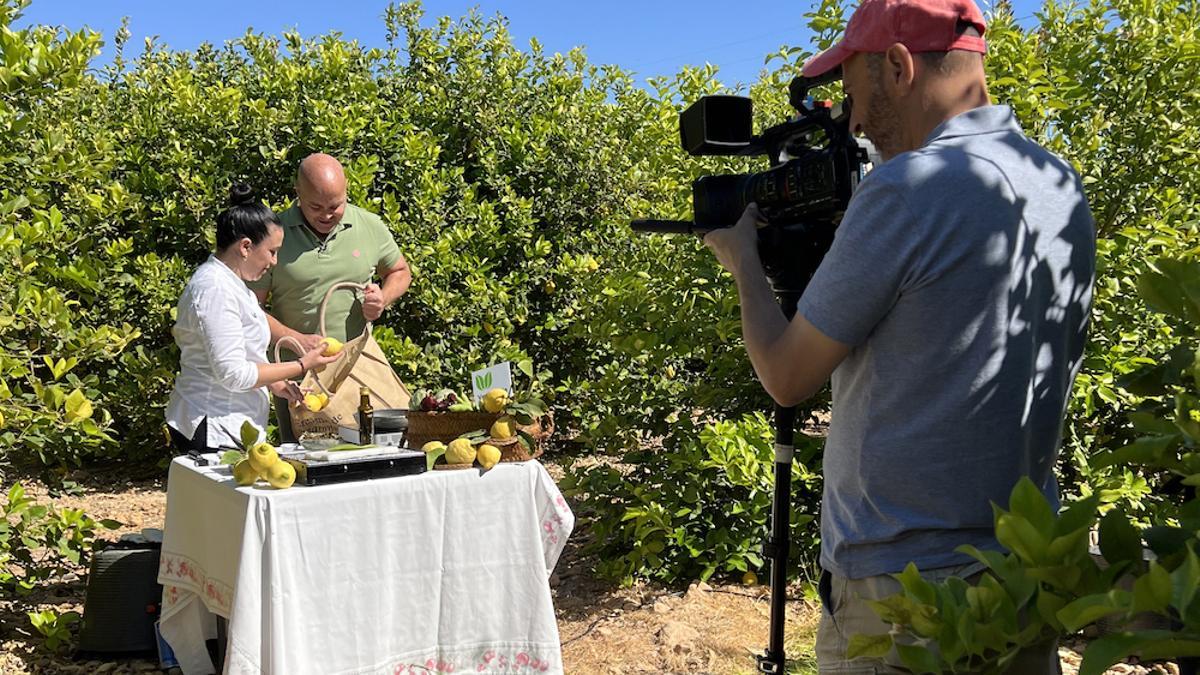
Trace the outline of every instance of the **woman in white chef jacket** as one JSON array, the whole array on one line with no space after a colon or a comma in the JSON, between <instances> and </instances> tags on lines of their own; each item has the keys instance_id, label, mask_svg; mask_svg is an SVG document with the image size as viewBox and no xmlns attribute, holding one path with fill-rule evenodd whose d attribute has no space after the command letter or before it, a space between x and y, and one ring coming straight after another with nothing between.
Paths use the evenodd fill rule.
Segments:
<instances>
[{"instance_id":1,"label":"woman in white chef jacket","mask_svg":"<svg viewBox=\"0 0 1200 675\"><path fill-rule=\"evenodd\" d=\"M274 265L285 233L273 211L260 201L246 184L237 184L231 189L230 206L217 217L216 234L217 251L196 270L186 286L177 306L177 319L172 332L180 351L180 368L165 414L173 441L180 450L206 452L216 447L233 445L240 436L240 428L246 420L265 432L270 406L269 392L294 402L302 399L302 392L292 379L299 380L306 372L336 360L337 356L323 357L321 343L295 361L269 363L266 357L270 335L266 316L253 293L244 282L258 279Z\"/></svg>"}]
</instances>

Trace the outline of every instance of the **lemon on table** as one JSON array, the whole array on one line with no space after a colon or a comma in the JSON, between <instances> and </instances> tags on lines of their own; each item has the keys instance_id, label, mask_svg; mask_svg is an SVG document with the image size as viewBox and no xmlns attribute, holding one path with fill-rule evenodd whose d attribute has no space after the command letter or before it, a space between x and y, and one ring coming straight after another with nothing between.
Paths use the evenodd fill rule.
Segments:
<instances>
[{"instance_id":1,"label":"lemon on table","mask_svg":"<svg viewBox=\"0 0 1200 675\"><path fill-rule=\"evenodd\" d=\"M483 444L477 449L476 458L481 466L485 469L490 469L496 465L501 459L501 454L498 448L489 444Z\"/></svg>"},{"instance_id":2,"label":"lemon on table","mask_svg":"<svg viewBox=\"0 0 1200 675\"><path fill-rule=\"evenodd\" d=\"M459 438L453 440L447 447L445 455L447 463L452 464L470 464L476 459L476 449L467 438Z\"/></svg>"},{"instance_id":3,"label":"lemon on table","mask_svg":"<svg viewBox=\"0 0 1200 675\"><path fill-rule=\"evenodd\" d=\"M284 489L289 487L294 483L296 476L294 467L288 461L277 461L268 470L265 475L266 479L271 486L277 489Z\"/></svg>"},{"instance_id":4,"label":"lemon on table","mask_svg":"<svg viewBox=\"0 0 1200 675\"><path fill-rule=\"evenodd\" d=\"M242 459L233 466L232 471L236 483L240 486L245 486L252 485L259 477L259 472L253 467L248 459Z\"/></svg>"},{"instance_id":5,"label":"lemon on table","mask_svg":"<svg viewBox=\"0 0 1200 675\"><path fill-rule=\"evenodd\" d=\"M248 460L253 468L261 474L266 474L267 470L280 460L274 446L268 443L261 443L252 447L248 455Z\"/></svg>"}]
</instances>

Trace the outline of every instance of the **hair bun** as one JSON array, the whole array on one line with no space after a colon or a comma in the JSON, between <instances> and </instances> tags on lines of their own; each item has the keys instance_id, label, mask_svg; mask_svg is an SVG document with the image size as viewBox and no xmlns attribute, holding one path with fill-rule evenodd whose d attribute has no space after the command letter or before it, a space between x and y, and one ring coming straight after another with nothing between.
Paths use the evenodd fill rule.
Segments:
<instances>
[{"instance_id":1,"label":"hair bun","mask_svg":"<svg viewBox=\"0 0 1200 675\"><path fill-rule=\"evenodd\" d=\"M238 182L233 184L230 190L229 201L231 206L239 206L255 202L257 198L252 188L246 182Z\"/></svg>"}]
</instances>

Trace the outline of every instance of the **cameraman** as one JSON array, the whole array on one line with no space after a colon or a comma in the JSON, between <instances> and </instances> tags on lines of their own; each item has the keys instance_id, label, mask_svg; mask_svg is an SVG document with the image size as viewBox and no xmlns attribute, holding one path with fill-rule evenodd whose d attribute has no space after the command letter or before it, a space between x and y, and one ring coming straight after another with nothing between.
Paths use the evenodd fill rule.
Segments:
<instances>
[{"instance_id":1,"label":"cameraman","mask_svg":"<svg viewBox=\"0 0 1200 675\"><path fill-rule=\"evenodd\" d=\"M711 231L705 241L738 284L746 349L765 390L782 405L794 405L816 394L832 375L832 419L825 450L820 589L824 608L816 642L821 673L904 672L894 650L885 661L846 660L847 643L854 634L880 634L890 631L866 603L900 591L892 576L913 561L930 581L955 576L975 583L983 566L953 549L963 543L998 551L990 502L1005 505L1018 478L1029 476L1056 508L1059 503L1054 469L1069 392L1081 363L1091 303L1095 252L1094 226L1078 176L1070 165L1024 136L1010 107L990 104L983 65L985 23L973 0L865 0L850 19L843 41L808 61L803 74L812 77L841 66L847 103L852 101L851 132L870 138L884 159L857 188L829 250L788 322L776 304L755 245L761 214L752 204L734 227ZM1023 651L1010 673L1057 673L1056 644Z\"/></svg>"}]
</instances>

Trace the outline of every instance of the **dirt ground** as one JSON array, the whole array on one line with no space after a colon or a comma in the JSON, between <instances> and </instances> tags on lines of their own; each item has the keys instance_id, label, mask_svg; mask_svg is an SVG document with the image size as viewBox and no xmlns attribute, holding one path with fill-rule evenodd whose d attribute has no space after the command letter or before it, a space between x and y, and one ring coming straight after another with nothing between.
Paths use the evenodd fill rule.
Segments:
<instances>
[{"instance_id":1,"label":"dirt ground","mask_svg":"<svg viewBox=\"0 0 1200 675\"><path fill-rule=\"evenodd\" d=\"M600 580L592 572L592 561L581 552L588 539L587 523L579 522L551 580L566 673L598 674L639 673L701 673L748 675L755 672L755 654L765 649L769 623L769 597L765 586L694 584L686 589L672 589L649 583L625 588ZM127 673L158 671L156 660L83 661L44 651L24 612L46 609L83 611L85 585L79 573L19 601L0 597L0 675ZM154 477L132 480L103 471L71 476L81 486L71 494L58 495L56 504L82 509L95 518L112 518L125 526L103 536L115 539L124 533L163 527L166 500L165 479ZM790 673L817 673L813 651L819 608L800 598L789 602L785 641ZM1143 665L1119 664L1109 673L1179 673L1173 664ZM1084 642L1078 641L1060 648L1065 674L1074 675ZM45 485L25 479L26 490L41 501L51 500ZM556 479L562 476L562 467L550 460L546 465Z\"/></svg>"}]
</instances>

